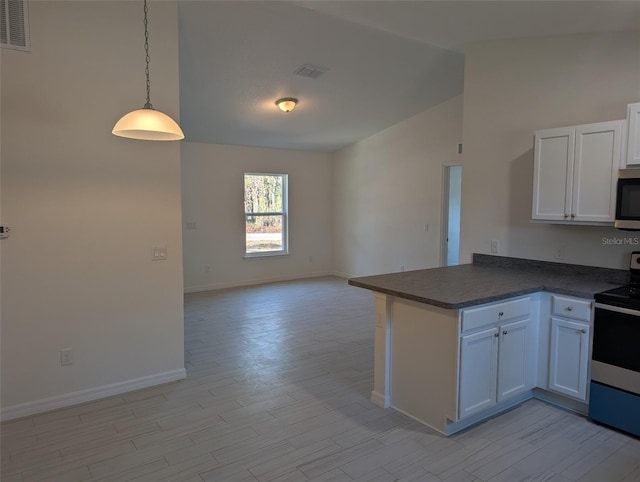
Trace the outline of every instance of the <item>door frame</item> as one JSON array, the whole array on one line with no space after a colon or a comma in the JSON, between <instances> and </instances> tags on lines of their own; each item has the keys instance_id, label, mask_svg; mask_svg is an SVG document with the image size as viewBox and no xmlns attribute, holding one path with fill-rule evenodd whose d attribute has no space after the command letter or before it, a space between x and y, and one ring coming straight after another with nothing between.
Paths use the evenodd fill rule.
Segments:
<instances>
[{"instance_id":1,"label":"door frame","mask_svg":"<svg viewBox=\"0 0 640 482\"><path fill-rule=\"evenodd\" d=\"M448 254L448 242L449 220L449 196L450 168L458 166L462 168L463 164L459 161L445 161L442 165L442 192L441 227L442 225L440 240L440 266L448 266L447 262Z\"/></svg>"}]
</instances>

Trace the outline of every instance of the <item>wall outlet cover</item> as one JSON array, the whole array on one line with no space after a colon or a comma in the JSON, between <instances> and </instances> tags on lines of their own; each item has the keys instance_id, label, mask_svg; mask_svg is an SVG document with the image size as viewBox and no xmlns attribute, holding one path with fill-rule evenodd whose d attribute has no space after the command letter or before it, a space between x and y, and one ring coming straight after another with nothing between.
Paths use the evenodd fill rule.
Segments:
<instances>
[{"instance_id":1,"label":"wall outlet cover","mask_svg":"<svg viewBox=\"0 0 640 482\"><path fill-rule=\"evenodd\" d=\"M73 354L71 349L64 349L60 351L60 362L61 366L65 366L72 365L73 363Z\"/></svg>"}]
</instances>

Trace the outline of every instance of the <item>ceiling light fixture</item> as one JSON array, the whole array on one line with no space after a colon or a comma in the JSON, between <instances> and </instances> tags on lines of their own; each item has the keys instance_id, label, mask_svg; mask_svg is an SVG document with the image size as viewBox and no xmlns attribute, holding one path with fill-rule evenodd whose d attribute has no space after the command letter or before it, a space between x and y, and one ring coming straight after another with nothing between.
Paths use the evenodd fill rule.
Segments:
<instances>
[{"instance_id":1,"label":"ceiling light fixture","mask_svg":"<svg viewBox=\"0 0 640 482\"><path fill-rule=\"evenodd\" d=\"M294 98L280 98L282 99L278 99L275 103L283 112L291 112L296 107L298 100Z\"/></svg>"},{"instance_id":2,"label":"ceiling light fixture","mask_svg":"<svg viewBox=\"0 0 640 482\"><path fill-rule=\"evenodd\" d=\"M180 127L172 118L165 114L154 109L150 101L149 49L148 38L149 40L148 27L148 13L147 0L144 0L144 26L146 62L145 75L146 73L146 103L142 109L135 110L124 115L114 126L112 133L117 136L142 140L167 141L180 140L184 138L184 134Z\"/></svg>"}]
</instances>

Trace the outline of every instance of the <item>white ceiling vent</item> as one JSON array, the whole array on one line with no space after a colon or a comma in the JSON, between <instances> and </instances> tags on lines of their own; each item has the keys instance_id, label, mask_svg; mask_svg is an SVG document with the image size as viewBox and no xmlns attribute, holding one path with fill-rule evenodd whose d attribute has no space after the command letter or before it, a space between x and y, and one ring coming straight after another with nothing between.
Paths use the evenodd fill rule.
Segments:
<instances>
[{"instance_id":1,"label":"white ceiling vent","mask_svg":"<svg viewBox=\"0 0 640 482\"><path fill-rule=\"evenodd\" d=\"M329 70L328 68L311 64L305 64L300 67L294 71L294 74L304 77L315 79L319 78L321 76Z\"/></svg>"},{"instance_id":2,"label":"white ceiling vent","mask_svg":"<svg viewBox=\"0 0 640 482\"><path fill-rule=\"evenodd\" d=\"M30 51L29 25L28 16L28 4L26 0L0 0L0 47L26 51Z\"/></svg>"}]
</instances>

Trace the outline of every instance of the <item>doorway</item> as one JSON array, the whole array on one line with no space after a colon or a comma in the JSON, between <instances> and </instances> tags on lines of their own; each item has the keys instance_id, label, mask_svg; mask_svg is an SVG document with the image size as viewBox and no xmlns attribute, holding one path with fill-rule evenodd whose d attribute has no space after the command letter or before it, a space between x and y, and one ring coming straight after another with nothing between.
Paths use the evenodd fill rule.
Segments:
<instances>
[{"instance_id":1,"label":"doorway","mask_svg":"<svg viewBox=\"0 0 640 482\"><path fill-rule=\"evenodd\" d=\"M443 220L442 256L441 263L444 266L459 265L460 231L461 191L461 183L462 165L444 165L444 179Z\"/></svg>"}]
</instances>

